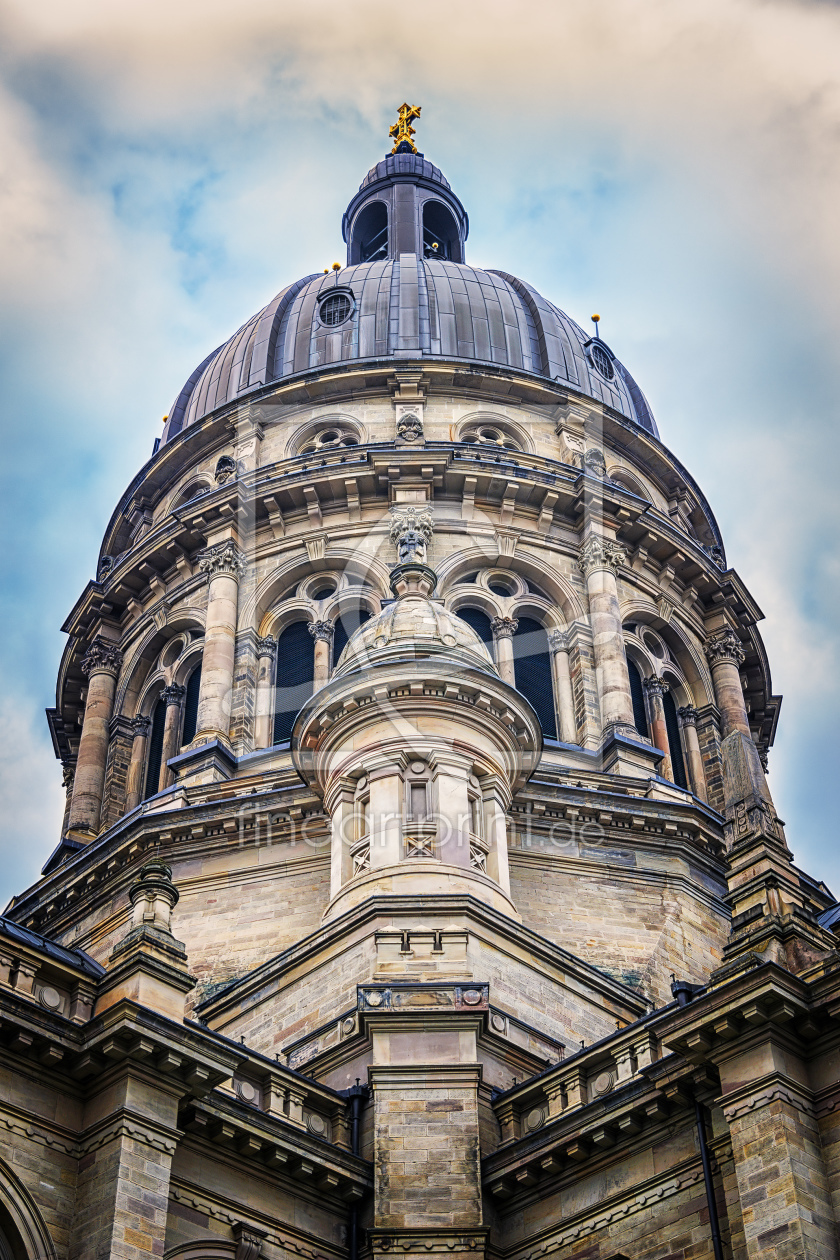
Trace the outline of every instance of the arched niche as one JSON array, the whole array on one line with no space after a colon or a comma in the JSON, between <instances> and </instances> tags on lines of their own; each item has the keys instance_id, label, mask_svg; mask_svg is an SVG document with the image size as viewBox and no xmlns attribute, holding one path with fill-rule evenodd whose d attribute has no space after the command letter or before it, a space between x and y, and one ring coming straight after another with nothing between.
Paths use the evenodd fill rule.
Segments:
<instances>
[{"instance_id":1,"label":"arched niche","mask_svg":"<svg viewBox=\"0 0 840 1260\"><path fill-rule=\"evenodd\" d=\"M440 201L430 199L424 202L422 209L422 240L424 257L441 259L458 263L463 263L463 251L457 223L450 210Z\"/></svg>"},{"instance_id":2,"label":"arched niche","mask_svg":"<svg viewBox=\"0 0 840 1260\"><path fill-rule=\"evenodd\" d=\"M349 265L376 261L387 258L389 239L388 207L382 200L373 200L362 207L355 218L351 230L348 261Z\"/></svg>"}]
</instances>

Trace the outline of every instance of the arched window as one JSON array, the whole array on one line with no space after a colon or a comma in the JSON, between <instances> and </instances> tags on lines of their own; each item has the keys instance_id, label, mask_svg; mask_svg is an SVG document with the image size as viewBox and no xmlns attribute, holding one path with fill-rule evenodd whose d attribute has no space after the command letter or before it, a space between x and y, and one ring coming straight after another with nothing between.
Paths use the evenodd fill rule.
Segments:
<instances>
[{"instance_id":1,"label":"arched window","mask_svg":"<svg viewBox=\"0 0 840 1260\"><path fill-rule=\"evenodd\" d=\"M144 800L158 793L162 759L166 710L166 705L163 699L158 699L152 714L152 723L149 736Z\"/></svg>"},{"instance_id":2,"label":"arched window","mask_svg":"<svg viewBox=\"0 0 840 1260\"><path fill-rule=\"evenodd\" d=\"M338 616L335 622L335 626L333 642L333 669L337 664L342 652L353 633L362 625L369 620L371 615L369 611L357 608L345 611Z\"/></svg>"},{"instance_id":3,"label":"arched window","mask_svg":"<svg viewBox=\"0 0 840 1260\"><path fill-rule=\"evenodd\" d=\"M493 635L490 618L482 611L472 608L460 608L457 615L469 625L486 646L493 659L494 653Z\"/></svg>"},{"instance_id":4,"label":"arched window","mask_svg":"<svg viewBox=\"0 0 840 1260\"><path fill-rule=\"evenodd\" d=\"M642 678L639 670L635 663L628 657L627 662L632 702L634 721L636 728L640 735L649 738L649 730Z\"/></svg>"},{"instance_id":5,"label":"arched window","mask_svg":"<svg viewBox=\"0 0 840 1260\"><path fill-rule=\"evenodd\" d=\"M189 677L186 687L186 693L184 701L184 714L182 740L182 745L188 745L195 736L197 724L198 705L202 667L200 662Z\"/></svg>"},{"instance_id":6,"label":"arched window","mask_svg":"<svg viewBox=\"0 0 840 1260\"><path fill-rule=\"evenodd\" d=\"M369 262L386 258L388 254L388 214L386 205L380 201L373 201L363 208L353 224L350 254L350 264Z\"/></svg>"},{"instance_id":7,"label":"arched window","mask_svg":"<svg viewBox=\"0 0 840 1260\"><path fill-rule=\"evenodd\" d=\"M513 638L514 671L517 689L530 701L538 716L543 734L555 740L557 736L551 661L547 634L543 626L533 618L519 618L518 628Z\"/></svg>"},{"instance_id":8,"label":"arched window","mask_svg":"<svg viewBox=\"0 0 840 1260\"><path fill-rule=\"evenodd\" d=\"M423 205L423 251L425 257L443 259L461 262L461 252L457 226L451 213L441 202L430 200Z\"/></svg>"},{"instance_id":9,"label":"arched window","mask_svg":"<svg viewBox=\"0 0 840 1260\"><path fill-rule=\"evenodd\" d=\"M688 784L683 755L681 738L676 706L672 695L669 690L663 697L663 706L674 782L681 788L688 789Z\"/></svg>"},{"instance_id":10,"label":"arched window","mask_svg":"<svg viewBox=\"0 0 840 1260\"><path fill-rule=\"evenodd\" d=\"M289 740L297 713L313 693L314 665L314 641L309 632L307 622L302 621L291 624L283 631L278 640L277 649L274 729L273 744Z\"/></svg>"}]
</instances>

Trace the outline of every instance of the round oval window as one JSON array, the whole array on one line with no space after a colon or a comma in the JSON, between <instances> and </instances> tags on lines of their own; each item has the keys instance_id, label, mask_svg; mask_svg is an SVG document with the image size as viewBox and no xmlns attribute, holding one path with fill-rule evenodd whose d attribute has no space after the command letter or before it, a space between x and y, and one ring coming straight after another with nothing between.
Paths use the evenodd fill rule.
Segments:
<instances>
[{"instance_id":1,"label":"round oval window","mask_svg":"<svg viewBox=\"0 0 840 1260\"><path fill-rule=\"evenodd\" d=\"M349 296L342 293L330 295L323 300L319 307L319 318L322 324L328 327L335 327L345 322L352 315L353 305Z\"/></svg>"},{"instance_id":2,"label":"round oval window","mask_svg":"<svg viewBox=\"0 0 840 1260\"><path fill-rule=\"evenodd\" d=\"M612 380L614 376L614 368L608 352L596 342L590 345L589 350L590 359L600 374L608 380Z\"/></svg>"}]
</instances>

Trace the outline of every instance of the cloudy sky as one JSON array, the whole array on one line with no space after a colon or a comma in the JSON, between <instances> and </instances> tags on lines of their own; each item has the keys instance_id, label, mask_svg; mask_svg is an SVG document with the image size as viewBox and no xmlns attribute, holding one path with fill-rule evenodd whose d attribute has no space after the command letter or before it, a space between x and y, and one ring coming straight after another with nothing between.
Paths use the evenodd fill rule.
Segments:
<instances>
[{"instance_id":1,"label":"cloudy sky","mask_svg":"<svg viewBox=\"0 0 840 1260\"><path fill-rule=\"evenodd\" d=\"M287 282L343 258L340 214L368 167L386 152L387 129L402 99L422 105L419 146L447 175L471 214L468 260L522 275L582 323L598 309L604 336L648 392L664 439L698 478L719 517L730 559L761 605L775 688L786 696L769 780L798 862L840 891L840 860L832 811L838 695L838 342L840 338L840 6L803 0L494 0L403 5L343 0L0 0L0 384L3 426L0 681L0 901L32 881L58 837L63 792L45 721L63 641L59 626L93 572L102 533L118 495L151 450L162 416L195 364Z\"/></svg>"}]
</instances>

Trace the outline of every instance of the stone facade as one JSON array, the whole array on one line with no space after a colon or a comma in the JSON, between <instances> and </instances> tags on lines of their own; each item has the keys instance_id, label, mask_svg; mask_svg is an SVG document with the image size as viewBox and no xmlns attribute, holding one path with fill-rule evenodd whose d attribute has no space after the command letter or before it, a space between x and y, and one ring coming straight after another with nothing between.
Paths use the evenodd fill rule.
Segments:
<instances>
[{"instance_id":1,"label":"stone facade","mask_svg":"<svg viewBox=\"0 0 840 1260\"><path fill-rule=\"evenodd\" d=\"M662 443L642 395L619 360L521 280L465 264L466 214L441 173L421 156L401 150L373 169L347 210L348 268L289 286L180 393L154 457L116 509L93 582L73 610L51 726L69 794L63 828L39 882L15 899L0 924L0 1254L17 1257L317 1260L373 1256L678 1260L837 1257L840 1213L840 963L833 926L840 914L824 886L795 867L763 771L780 709L756 626L762 614L725 557L717 524L699 488Z\"/></svg>"}]
</instances>

